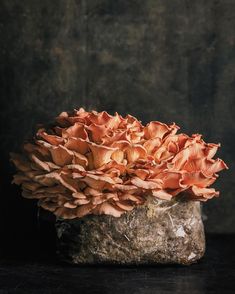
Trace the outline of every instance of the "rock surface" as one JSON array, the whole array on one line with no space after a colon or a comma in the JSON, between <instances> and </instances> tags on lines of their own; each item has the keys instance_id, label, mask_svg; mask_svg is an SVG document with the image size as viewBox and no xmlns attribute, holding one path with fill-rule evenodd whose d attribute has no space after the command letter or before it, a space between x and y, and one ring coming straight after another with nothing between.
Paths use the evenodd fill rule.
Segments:
<instances>
[{"instance_id":1,"label":"rock surface","mask_svg":"<svg viewBox=\"0 0 235 294\"><path fill-rule=\"evenodd\" d=\"M202 257L205 251L205 240L204 229L201 217L201 210L199 202L187 201L182 200L174 201L157 201L150 198L145 205L137 207L132 211L123 215L119 218L115 218L107 215L90 215L81 219L67 220L58 219L56 222L58 252L61 258L68 262L76 264L162 264L168 263L185 264L190 264L196 261Z\"/></svg>"}]
</instances>

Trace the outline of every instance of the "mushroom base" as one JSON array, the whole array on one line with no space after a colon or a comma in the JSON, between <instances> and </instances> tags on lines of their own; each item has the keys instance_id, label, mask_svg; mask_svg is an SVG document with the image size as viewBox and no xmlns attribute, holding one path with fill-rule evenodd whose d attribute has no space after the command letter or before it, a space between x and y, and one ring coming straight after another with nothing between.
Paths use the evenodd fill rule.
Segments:
<instances>
[{"instance_id":1,"label":"mushroom base","mask_svg":"<svg viewBox=\"0 0 235 294\"><path fill-rule=\"evenodd\" d=\"M75 264L122 264L126 265L139 264L180 264L187 265L195 262L203 256L205 251L205 239L204 228L201 217L201 210L200 203L195 201L188 201L180 199L171 201L155 200L149 198L146 203L142 206L137 207L130 212L125 213L119 218L107 215L89 215L80 219L67 220L59 219L56 222L58 254L64 261Z\"/></svg>"}]
</instances>

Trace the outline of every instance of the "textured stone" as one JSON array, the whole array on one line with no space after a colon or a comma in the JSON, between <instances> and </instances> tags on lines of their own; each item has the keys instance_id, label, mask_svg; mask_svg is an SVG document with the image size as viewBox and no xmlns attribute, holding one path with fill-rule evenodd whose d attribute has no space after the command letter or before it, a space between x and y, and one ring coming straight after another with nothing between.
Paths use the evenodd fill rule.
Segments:
<instances>
[{"instance_id":1,"label":"textured stone","mask_svg":"<svg viewBox=\"0 0 235 294\"><path fill-rule=\"evenodd\" d=\"M140 206L118 218L106 215L90 215L81 219L67 220L58 219L56 223L58 242L58 252L62 259L68 262L78 264L158 264L172 263L183 264L190 264L198 260L203 256L205 249L205 240L203 224L201 218L200 202L186 201L182 200L176 201L158 201L149 199L145 205Z\"/></svg>"}]
</instances>

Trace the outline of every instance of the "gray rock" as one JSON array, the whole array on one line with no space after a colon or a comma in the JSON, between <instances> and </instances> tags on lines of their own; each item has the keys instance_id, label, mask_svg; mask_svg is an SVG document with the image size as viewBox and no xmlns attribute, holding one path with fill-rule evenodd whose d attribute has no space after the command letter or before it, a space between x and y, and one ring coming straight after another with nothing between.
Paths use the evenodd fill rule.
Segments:
<instances>
[{"instance_id":1,"label":"gray rock","mask_svg":"<svg viewBox=\"0 0 235 294\"><path fill-rule=\"evenodd\" d=\"M205 251L205 240L204 229L201 217L201 210L199 202L179 200L175 201L157 201L150 198L145 205L137 207L132 211L125 214L118 218L107 215L90 215L80 219L69 220L57 219L56 223L58 252L61 258L68 262L76 264L163 264L169 263L184 264L190 264L195 262L202 257Z\"/></svg>"}]
</instances>

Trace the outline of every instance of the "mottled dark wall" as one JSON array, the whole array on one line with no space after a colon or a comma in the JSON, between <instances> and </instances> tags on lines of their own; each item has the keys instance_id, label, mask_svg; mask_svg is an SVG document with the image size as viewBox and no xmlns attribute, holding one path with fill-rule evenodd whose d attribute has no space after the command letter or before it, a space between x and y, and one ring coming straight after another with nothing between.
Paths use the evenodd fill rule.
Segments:
<instances>
[{"instance_id":1,"label":"mottled dark wall","mask_svg":"<svg viewBox=\"0 0 235 294\"><path fill-rule=\"evenodd\" d=\"M221 198L212 200L204 206L208 218L205 224L208 232L235 232L235 181L234 177L235 141L235 1L231 0L184 1L160 0L56 0L20 0L1 0L0 17L0 35L1 39L0 62L1 82L0 93L1 131L0 146L1 229L19 235L19 229L23 227L24 235L31 234L36 225L36 203L20 198L20 189L9 184L14 170L7 160L9 151L18 150L21 143L31 134L36 124L50 120L61 111L83 106L90 109L117 111L123 114L129 112L145 122L150 120L173 121L182 126L182 130L191 134L196 132L203 133L205 140L212 142L222 142L222 148L219 154L230 166L230 170L223 173L215 186L221 190Z\"/></svg>"}]
</instances>

